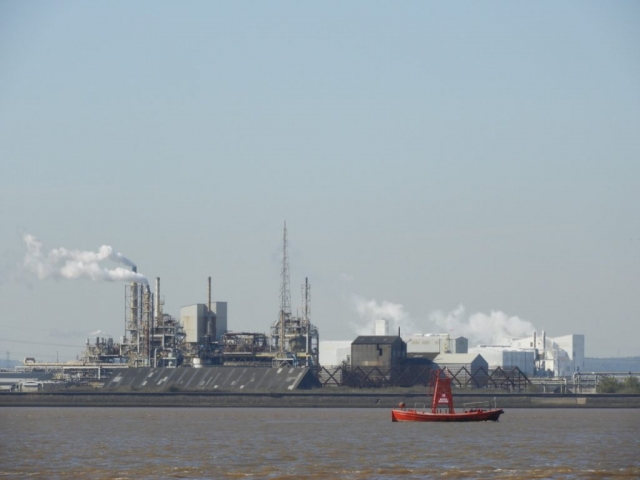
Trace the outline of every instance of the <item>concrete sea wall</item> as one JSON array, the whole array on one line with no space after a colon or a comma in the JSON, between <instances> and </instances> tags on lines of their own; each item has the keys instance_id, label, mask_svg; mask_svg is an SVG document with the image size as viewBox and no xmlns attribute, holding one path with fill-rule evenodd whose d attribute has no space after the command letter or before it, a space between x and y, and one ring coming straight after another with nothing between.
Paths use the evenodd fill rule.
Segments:
<instances>
[{"instance_id":1,"label":"concrete sea wall","mask_svg":"<svg viewBox=\"0 0 640 480\"><path fill-rule=\"evenodd\" d=\"M411 393L355 392L347 393L315 391L311 392L271 393L178 392L174 393L166 392L146 393L138 392L74 392L0 393L0 406L123 407L230 407L329 408L392 408L403 402L409 407L417 403L430 403L424 394ZM464 403L475 402L489 402L503 408L640 408L640 395L604 395L512 394L479 395L469 394L456 394L454 403L459 409Z\"/></svg>"}]
</instances>

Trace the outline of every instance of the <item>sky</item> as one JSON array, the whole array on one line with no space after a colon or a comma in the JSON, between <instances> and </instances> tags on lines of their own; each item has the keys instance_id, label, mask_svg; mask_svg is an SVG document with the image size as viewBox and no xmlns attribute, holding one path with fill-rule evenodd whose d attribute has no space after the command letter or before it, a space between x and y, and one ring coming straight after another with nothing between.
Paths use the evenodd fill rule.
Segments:
<instances>
[{"instance_id":1,"label":"sky","mask_svg":"<svg viewBox=\"0 0 640 480\"><path fill-rule=\"evenodd\" d=\"M213 300L228 302L228 329L268 333L278 315L283 224L287 221L293 308L301 305L300 287L307 276L311 285L311 317L323 340L350 340L360 333L373 333L372 321L384 317L404 334L445 332L471 337L470 345L545 330L550 337L584 333L587 357L640 355L640 8L639 2L374 2L168 2L164 1L30 2L4 0L0 10L0 359L33 356L42 361L74 359L89 336L123 336L125 280L103 272L127 268L117 253L136 264L141 275L161 278L165 312L179 317L180 306L207 302L207 276L213 277ZM62 275L48 253L58 249L94 253L95 277ZM40 260L51 269L37 269L25 238L40 243Z\"/></svg>"}]
</instances>

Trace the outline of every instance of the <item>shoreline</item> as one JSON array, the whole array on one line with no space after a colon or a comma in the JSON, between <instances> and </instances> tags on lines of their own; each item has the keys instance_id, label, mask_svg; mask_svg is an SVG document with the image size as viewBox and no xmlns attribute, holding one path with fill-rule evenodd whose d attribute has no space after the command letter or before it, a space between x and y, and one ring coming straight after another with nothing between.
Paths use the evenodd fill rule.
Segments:
<instances>
[{"instance_id":1,"label":"shoreline","mask_svg":"<svg viewBox=\"0 0 640 480\"><path fill-rule=\"evenodd\" d=\"M361 393L289 392L238 393L224 392L207 393L195 392L37 392L30 393L17 392L2 392L0 396L0 407L189 407L304 408L394 408L402 401L409 407L417 403L429 405L430 401L424 393L401 393L365 392ZM640 408L640 394L503 394L469 394L465 393L454 396L454 406L461 409L464 403L479 402L489 402L501 408Z\"/></svg>"}]
</instances>

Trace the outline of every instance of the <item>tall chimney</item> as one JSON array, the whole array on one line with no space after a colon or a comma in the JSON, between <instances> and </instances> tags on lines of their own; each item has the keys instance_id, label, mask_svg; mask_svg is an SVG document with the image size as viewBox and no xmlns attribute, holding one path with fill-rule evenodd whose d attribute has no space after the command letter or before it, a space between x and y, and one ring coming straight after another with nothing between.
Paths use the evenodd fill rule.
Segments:
<instances>
[{"instance_id":1,"label":"tall chimney","mask_svg":"<svg viewBox=\"0 0 640 480\"><path fill-rule=\"evenodd\" d=\"M139 315L138 292L138 285L135 281L131 283L130 292L130 320L131 324L137 328L139 324ZM132 272L137 273L137 269L136 265L131 267Z\"/></svg>"},{"instance_id":2,"label":"tall chimney","mask_svg":"<svg viewBox=\"0 0 640 480\"><path fill-rule=\"evenodd\" d=\"M154 311L156 320L156 324L159 325L161 320L160 297L160 277L156 277L155 294L154 301L155 299Z\"/></svg>"},{"instance_id":3,"label":"tall chimney","mask_svg":"<svg viewBox=\"0 0 640 480\"><path fill-rule=\"evenodd\" d=\"M207 325L207 335L211 340L213 333L213 327L212 323L213 323L211 306L212 308L211 291L211 278L209 275L208 280L208 302Z\"/></svg>"}]
</instances>

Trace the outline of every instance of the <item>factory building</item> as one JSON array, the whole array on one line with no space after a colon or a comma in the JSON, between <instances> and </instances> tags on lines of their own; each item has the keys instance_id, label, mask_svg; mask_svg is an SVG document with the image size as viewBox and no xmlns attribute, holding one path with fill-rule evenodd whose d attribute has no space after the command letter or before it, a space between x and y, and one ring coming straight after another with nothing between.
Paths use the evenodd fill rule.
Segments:
<instances>
[{"instance_id":1,"label":"factory building","mask_svg":"<svg viewBox=\"0 0 640 480\"><path fill-rule=\"evenodd\" d=\"M487 362L489 369L501 368L504 370L510 370L516 367L522 372L528 376L533 376L535 371L535 353L534 349L519 349L508 346L481 345L469 349L469 353L481 355Z\"/></svg>"},{"instance_id":2,"label":"factory building","mask_svg":"<svg viewBox=\"0 0 640 480\"><path fill-rule=\"evenodd\" d=\"M227 302L212 302L211 311L206 304L195 304L182 307L180 311L180 320L183 326L185 334L185 341L192 344L203 343L205 338L210 337L212 341L220 341L222 337L227 331Z\"/></svg>"},{"instance_id":3,"label":"factory building","mask_svg":"<svg viewBox=\"0 0 640 480\"><path fill-rule=\"evenodd\" d=\"M351 365L363 367L383 367L387 368L401 365L407 357L407 351L406 344L400 336L359 336L351 343Z\"/></svg>"},{"instance_id":4,"label":"factory building","mask_svg":"<svg viewBox=\"0 0 640 480\"><path fill-rule=\"evenodd\" d=\"M394 339L399 337L375 335L358 337L355 342L347 341L320 341L320 365L325 366L339 366L345 362L354 365L360 365L359 360L372 353L367 360L378 362L380 358L379 351L374 347L380 343L377 339L381 337L388 337ZM468 352L468 340L464 337L450 338L449 334L416 334L402 340L406 345L406 353L405 357L412 364L430 364L437 355L446 353L457 354L464 354ZM361 356L353 361L352 344L361 346L356 348ZM381 325L385 320L376 322L376 328Z\"/></svg>"},{"instance_id":5,"label":"factory building","mask_svg":"<svg viewBox=\"0 0 640 480\"><path fill-rule=\"evenodd\" d=\"M550 338L550 340L562 350L566 352L570 362L567 369L571 371L570 375L576 372L584 371L585 357L585 339L584 335L578 334L571 334L563 336Z\"/></svg>"},{"instance_id":6,"label":"factory building","mask_svg":"<svg viewBox=\"0 0 640 480\"><path fill-rule=\"evenodd\" d=\"M536 375L541 375L565 377L570 376L578 372L584 371L584 365L585 337L581 334L574 334L551 338L546 336L546 332L544 330L540 336L535 332L530 336L518 339L512 341L511 346L517 348L525 349L529 348L535 350L535 367Z\"/></svg>"},{"instance_id":7,"label":"factory building","mask_svg":"<svg viewBox=\"0 0 640 480\"><path fill-rule=\"evenodd\" d=\"M463 354L468 352L468 340L464 337L451 338L449 334L440 334L429 333L425 334L415 334L406 339L408 353L458 353Z\"/></svg>"}]
</instances>

